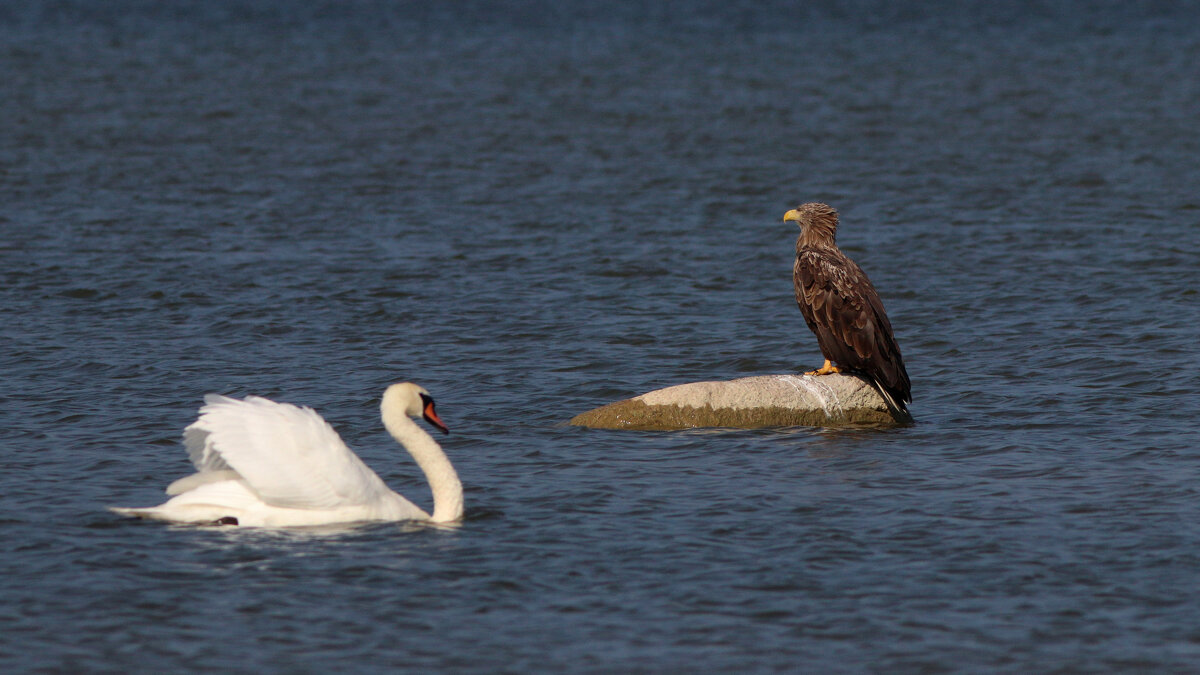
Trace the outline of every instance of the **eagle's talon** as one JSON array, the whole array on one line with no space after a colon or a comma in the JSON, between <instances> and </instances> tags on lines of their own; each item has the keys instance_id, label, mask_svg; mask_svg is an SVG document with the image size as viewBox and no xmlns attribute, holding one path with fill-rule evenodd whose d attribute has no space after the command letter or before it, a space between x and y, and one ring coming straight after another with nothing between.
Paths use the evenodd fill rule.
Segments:
<instances>
[{"instance_id":1,"label":"eagle's talon","mask_svg":"<svg viewBox=\"0 0 1200 675\"><path fill-rule=\"evenodd\" d=\"M823 366L819 369L805 372L804 375L817 376L843 372L840 368L833 366L829 360L826 360Z\"/></svg>"}]
</instances>

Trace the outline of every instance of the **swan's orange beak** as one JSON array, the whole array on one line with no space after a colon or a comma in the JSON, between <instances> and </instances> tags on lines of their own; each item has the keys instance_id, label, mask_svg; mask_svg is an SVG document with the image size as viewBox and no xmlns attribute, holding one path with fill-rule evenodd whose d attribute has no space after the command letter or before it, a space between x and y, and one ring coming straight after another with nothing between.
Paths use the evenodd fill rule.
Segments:
<instances>
[{"instance_id":1,"label":"swan's orange beak","mask_svg":"<svg viewBox=\"0 0 1200 675\"><path fill-rule=\"evenodd\" d=\"M432 400L427 400L423 413L423 416L425 420L445 434L449 434L449 429L442 421L438 415L436 414L434 404Z\"/></svg>"}]
</instances>

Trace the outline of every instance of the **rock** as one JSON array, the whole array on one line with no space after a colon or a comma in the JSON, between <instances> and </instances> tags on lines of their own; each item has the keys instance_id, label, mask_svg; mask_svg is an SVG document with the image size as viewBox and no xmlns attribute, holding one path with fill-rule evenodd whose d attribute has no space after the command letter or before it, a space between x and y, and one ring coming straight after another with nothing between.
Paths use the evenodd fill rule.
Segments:
<instances>
[{"instance_id":1,"label":"rock","mask_svg":"<svg viewBox=\"0 0 1200 675\"><path fill-rule=\"evenodd\" d=\"M798 375L770 375L749 377L726 381L697 382L668 387L600 407L578 415L571 420L571 425L605 429L672 430L702 427L752 428L778 426L888 426L911 421L894 417L877 391L860 377L844 374L831 374L820 376Z\"/></svg>"}]
</instances>

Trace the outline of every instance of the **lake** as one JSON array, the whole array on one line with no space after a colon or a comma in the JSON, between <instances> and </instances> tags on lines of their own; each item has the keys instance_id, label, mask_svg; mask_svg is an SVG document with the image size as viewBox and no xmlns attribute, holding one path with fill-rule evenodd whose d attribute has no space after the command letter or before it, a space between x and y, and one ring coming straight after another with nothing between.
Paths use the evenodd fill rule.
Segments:
<instances>
[{"instance_id":1,"label":"lake","mask_svg":"<svg viewBox=\"0 0 1200 675\"><path fill-rule=\"evenodd\" d=\"M1164 3L967 3L934 11L922 3L511 3L51 2L0 7L0 411L0 665L5 671L460 672L1187 672L1200 663L1200 170L1200 13ZM106 506L151 506L190 468L179 438L207 393L252 394L315 407L387 484L429 509L426 482L378 421L378 398L387 384L405 379L427 386L452 434L441 439L466 488L466 518L457 529L385 523L328 531L180 527L117 517ZM913 427L602 432L565 426L575 413L671 384L813 369L823 360L791 296L796 227L781 215L805 201L826 201L841 211L840 246L868 272L886 306L913 382Z\"/></svg>"}]
</instances>

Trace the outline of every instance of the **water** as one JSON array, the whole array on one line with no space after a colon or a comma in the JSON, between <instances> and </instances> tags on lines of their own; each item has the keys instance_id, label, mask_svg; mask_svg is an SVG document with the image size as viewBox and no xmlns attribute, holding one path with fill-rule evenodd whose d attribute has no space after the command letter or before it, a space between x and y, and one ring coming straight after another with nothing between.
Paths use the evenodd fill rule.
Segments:
<instances>
[{"instance_id":1,"label":"water","mask_svg":"<svg viewBox=\"0 0 1200 675\"><path fill-rule=\"evenodd\" d=\"M969 5L932 14L917 4L794 8L761 3L659 6L252 3L33 3L0 8L0 411L0 662L5 670L450 671L1191 671L1200 660L1200 446L1197 326L1200 322L1199 21L1188 8L1144 3ZM174 527L117 518L103 507L158 504L163 486L189 470L178 437L207 392L262 395L317 407L388 484L428 507L424 481L379 425L376 399L386 384L406 378L429 387L453 432L444 442L466 485L467 518L458 530L378 525L333 532L276 533ZM779 222L785 210L807 200L825 200L842 210L841 246L869 272L886 303L913 380L915 427L885 431L790 429L664 433L598 432L563 426L576 412L662 386L816 367L821 358L790 296L794 227Z\"/></svg>"}]
</instances>

